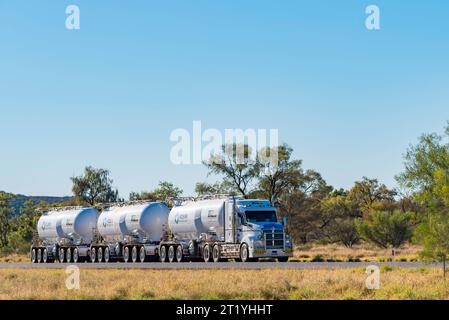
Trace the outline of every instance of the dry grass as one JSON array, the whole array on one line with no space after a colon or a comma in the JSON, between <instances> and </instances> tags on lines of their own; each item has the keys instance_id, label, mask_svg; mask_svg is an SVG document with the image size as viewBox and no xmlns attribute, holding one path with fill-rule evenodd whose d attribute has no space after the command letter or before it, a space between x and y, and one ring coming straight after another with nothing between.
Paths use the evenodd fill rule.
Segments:
<instances>
[{"instance_id":1,"label":"dry grass","mask_svg":"<svg viewBox=\"0 0 449 320\"><path fill-rule=\"evenodd\" d=\"M64 270L34 270L6 269L0 270L0 299L187 299L311 299L449 299L449 282L443 281L441 269L384 269L381 273L381 289L376 291L366 290L365 285L366 274L363 268L356 269L324 270L200 270L196 271L186 270L81 270L80 281L80 290L68 291L65 286L66 276Z\"/></svg>"},{"instance_id":2,"label":"dry grass","mask_svg":"<svg viewBox=\"0 0 449 320\"><path fill-rule=\"evenodd\" d=\"M9 254L11 255L1 256L0 257L0 263L23 263L31 261L28 255L20 254Z\"/></svg>"},{"instance_id":3,"label":"dry grass","mask_svg":"<svg viewBox=\"0 0 449 320\"><path fill-rule=\"evenodd\" d=\"M339 245L310 245L300 246L296 248L294 253L296 261L359 261L382 262L388 261L391 256L391 250L380 249L367 244L363 244L349 248ZM419 261L419 256L420 246L412 246L408 245L396 251L396 261Z\"/></svg>"}]
</instances>

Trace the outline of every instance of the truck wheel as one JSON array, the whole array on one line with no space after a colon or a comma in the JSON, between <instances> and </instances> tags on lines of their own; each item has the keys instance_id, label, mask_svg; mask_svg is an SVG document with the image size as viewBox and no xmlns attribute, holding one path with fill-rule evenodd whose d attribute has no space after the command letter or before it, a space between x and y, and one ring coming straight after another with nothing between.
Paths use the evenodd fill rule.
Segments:
<instances>
[{"instance_id":1,"label":"truck wheel","mask_svg":"<svg viewBox=\"0 0 449 320\"><path fill-rule=\"evenodd\" d=\"M110 252L109 247L106 247L104 250L104 261L105 263L109 263L110 259Z\"/></svg>"},{"instance_id":2,"label":"truck wheel","mask_svg":"<svg viewBox=\"0 0 449 320\"><path fill-rule=\"evenodd\" d=\"M79 262L79 253L77 248L76 247L73 251L73 261L75 264Z\"/></svg>"},{"instance_id":3,"label":"truck wheel","mask_svg":"<svg viewBox=\"0 0 449 320\"><path fill-rule=\"evenodd\" d=\"M103 248L99 247L97 253L97 259L99 263L103 262Z\"/></svg>"},{"instance_id":4,"label":"truck wheel","mask_svg":"<svg viewBox=\"0 0 449 320\"><path fill-rule=\"evenodd\" d=\"M90 259L91 263L95 263L97 258L96 249L95 247L92 247L90 251Z\"/></svg>"},{"instance_id":5,"label":"truck wheel","mask_svg":"<svg viewBox=\"0 0 449 320\"><path fill-rule=\"evenodd\" d=\"M40 249L38 249L37 254L37 262L40 263L42 262L42 250Z\"/></svg>"},{"instance_id":6,"label":"truck wheel","mask_svg":"<svg viewBox=\"0 0 449 320\"><path fill-rule=\"evenodd\" d=\"M240 258L243 263L248 262L249 258L248 246L245 243L241 245L240 252Z\"/></svg>"},{"instance_id":7,"label":"truck wheel","mask_svg":"<svg viewBox=\"0 0 449 320\"><path fill-rule=\"evenodd\" d=\"M32 249L31 252L31 261L32 263L36 263L37 262L37 258L36 249Z\"/></svg>"},{"instance_id":8,"label":"truck wheel","mask_svg":"<svg viewBox=\"0 0 449 320\"><path fill-rule=\"evenodd\" d=\"M175 248L172 244L169 248L168 253L168 259L170 263L176 262L175 261Z\"/></svg>"},{"instance_id":9,"label":"truck wheel","mask_svg":"<svg viewBox=\"0 0 449 320\"><path fill-rule=\"evenodd\" d=\"M142 246L139 251L139 260L141 263L146 262L147 258L146 260L146 255L145 248L146 247Z\"/></svg>"},{"instance_id":10,"label":"truck wheel","mask_svg":"<svg viewBox=\"0 0 449 320\"><path fill-rule=\"evenodd\" d=\"M277 258L278 262L288 262L289 258L290 257L281 257Z\"/></svg>"},{"instance_id":11,"label":"truck wheel","mask_svg":"<svg viewBox=\"0 0 449 320\"><path fill-rule=\"evenodd\" d=\"M48 252L46 248L43 250L43 258L42 256L43 263L47 263L48 261Z\"/></svg>"},{"instance_id":12,"label":"truck wheel","mask_svg":"<svg viewBox=\"0 0 449 320\"><path fill-rule=\"evenodd\" d=\"M135 263L137 262L137 258L138 256L137 251L137 247L135 246L133 246L132 251L132 262Z\"/></svg>"},{"instance_id":13,"label":"truck wheel","mask_svg":"<svg viewBox=\"0 0 449 320\"><path fill-rule=\"evenodd\" d=\"M167 259L167 251L166 246L161 246L159 254L160 260L161 262L165 263Z\"/></svg>"},{"instance_id":14,"label":"truck wheel","mask_svg":"<svg viewBox=\"0 0 449 320\"><path fill-rule=\"evenodd\" d=\"M213 261L216 263L220 262L221 260L221 256L220 247L217 243L216 245L214 245L212 252Z\"/></svg>"},{"instance_id":15,"label":"truck wheel","mask_svg":"<svg viewBox=\"0 0 449 320\"><path fill-rule=\"evenodd\" d=\"M211 261L211 253L210 246L211 245L207 244L203 247L203 259L205 263L206 261L206 263Z\"/></svg>"},{"instance_id":16,"label":"truck wheel","mask_svg":"<svg viewBox=\"0 0 449 320\"><path fill-rule=\"evenodd\" d=\"M59 254L58 258L60 263L64 263L65 261L65 253L64 248L60 248L59 250Z\"/></svg>"},{"instance_id":17,"label":"truck wheel","mask_svg":"<svg viewBox=\"0 0 449 320\"><path fill-rule=\"evenodd\" d=\"M221 256L221 246L220 248L219 244L215 244L212 248L212 260L217 263L222 261Z\"/></svg>"},{"instance_id":18,"label":"truck wheel","mask_svg":"<svg viewBox=\"0 0 449 320\"><path fill-rule=\"evenodd\" d=\"M177 262L182 262L183 260L183 252L182 245L178 245L176 251L176 258Z\"/></svg>"},{"instance_id":19,"label":"truck wheel","mask_svg":"<svg viewBox=\"0 0 449 320\"><path fill-rule=\"evenodd\" d=\"M130 256L129 251L129 247L125 247L123 250L123 258L125 263L128 263L129 261Z\"/></svg>"},{"instance_id":20,"label":"truck wheel","mask_svg":"<svg viewBox=\"0 0 449 320\"><path fill-rule=\"evenodd\" d=\"M66 262L68 263L72 262L72 255L71 248L67 248L66 251Z\"/></svg>"}]
</instances>

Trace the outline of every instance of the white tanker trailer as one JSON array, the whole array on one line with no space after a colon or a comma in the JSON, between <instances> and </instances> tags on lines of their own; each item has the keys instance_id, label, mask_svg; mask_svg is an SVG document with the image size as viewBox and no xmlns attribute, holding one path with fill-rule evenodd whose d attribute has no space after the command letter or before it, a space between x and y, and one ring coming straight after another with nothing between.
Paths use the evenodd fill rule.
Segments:
<instances>
[{"instance_id":1,"label":"white tanker trailer","mask_svg":"<svg viewBox=\"0 0 449 320\"><path fill-rule=\"evenodd\" d=\"M31 258L33 262L51 262L57 259L61 262L78 262L88 257L89 248L94 236L99 212L93 208L72 207L70 208L55 208L43 214L38 221L37 228L38 237L33 238L33 244L31 248Z\"/></svg>"},{"instance_id":2,"label":"white tanker trailer","mask_svg":"<svg viewBox=\"0 0 449 320\"><path fill-rule=\"evenodd\" d=\"M144 262L157 257L159 246L164 230L167 226L169 210L165 204L156 202L144 202L146 203L128 204L118 204L111 207L105 208L98 219L97 226L98 234L102 237L97 237L91 246L90 253L90 262L108 262L112 260L121 260L127 262Z\"/></svg>"},{"instance_id":3,"label":"white tanker trailer","mask_svg":"<svg viewBox=\"0 0 449 320\"><path fill-rule=\"evenodd\" d=\"M217 262L233 258L244 262L249 261L256 261L260 258L276 258L280 261L287 261L292 254L292 243L289 236L285 232L283 223L279 223L277 219L276 208L272 206L268 200L248 200L232 197L226 197L217 199L197 201L191 201L173 208L170 213L168 222L171 235L171 239L162 240L159 252L160 261L179 262L186 260L201 259L207 262L212 261Z\"/></svg>"}]
</instances>

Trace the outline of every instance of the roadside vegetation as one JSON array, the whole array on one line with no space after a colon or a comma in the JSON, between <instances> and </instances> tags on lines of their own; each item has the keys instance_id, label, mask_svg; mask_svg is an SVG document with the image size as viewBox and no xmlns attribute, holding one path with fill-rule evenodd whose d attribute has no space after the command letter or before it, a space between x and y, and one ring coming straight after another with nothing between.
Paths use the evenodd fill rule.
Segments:
<instances>
[{"instance_id":1,"label":"roadside vegetation","mask_svg":"<svg viewBox=\"0 0 449 320\"><path fill-rule=\"evenodd\" d=\"M308 244L297 246L294 252L294 257L289 260L292 262L300 261L298 262L387 262L392 261L392 249L383 249L368 243L362 243L349 248L338 244ZM419 255L423 248L419 245L403 245L400 249L396 250L394 260L398 262L409 262L424 261L424 259Z\"/></svg>"},{"instance_id":2,"label":"roadside vegetation","mask_svg":"<svg viewBox=\"0 0 449 320\"><path fill-rule=\"evenodd\" d=\"M367 290L365 284L366 276L364 268L355 269L319 270L200 270L186 270L80 270L80 290L67 290L65 283L67 275L64 270L30 270L8 269L0 270L0 299L90 299L98 299L115 300L130 299L134 300L173 299L189 300L210 299L222 300L227 299L243 299L256 300L260 299L277 300L352 299L449 299L449 282L441 281L442 271L438 269L427 268L417 269L400 269L382 268L380 276L381 285L379 290Z\"/></svg>"}]
</instances>

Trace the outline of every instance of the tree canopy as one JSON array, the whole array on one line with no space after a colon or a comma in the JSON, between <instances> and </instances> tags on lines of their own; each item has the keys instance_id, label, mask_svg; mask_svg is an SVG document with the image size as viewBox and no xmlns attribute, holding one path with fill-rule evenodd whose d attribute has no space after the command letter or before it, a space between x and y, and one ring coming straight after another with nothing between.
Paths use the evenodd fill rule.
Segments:
<instances>
[{"instance_id":1,"label":"tree canopy","mask_svg":"<svg viewBox=\"0 0 449 320\"><path fill-rule=\"evenodd\" d=\"M142 200L159 201L168 202L170 198L176 198L182 195L183 191L181 188L176 187L173 183L166 181L160 181L157 188L150 192L146 192L146 191L138 193L134 192L130 193L129 197L131 201L134 200Z\"/></svg>"},{"instance_id":2,"label":"tree canopy","mask_svg":"<svg viewBox=\"0 0 449 320\"><path fill-rule=\"evenodd\" d=\"M405 171L397 177L400 184L414 193L415 199L423 205L425 213L420 224L417 228L415 239L423 245L422 255L426 257L436 258L445 262L449 253L449 144L448 140L449 136L449 125L448 123L444 135L430 134L425 134L421 136L417 144L410 146L405 155Z\"/></svg>"},{"instance_id":3,"label":"tree canopy","mask_svg":"<svg viewBox=\"0 0 449 320\"><path fill-rule=\"evenodd\" d=\"M105 169L96 169L90 166L85 168L83 175L71 178L73 184L72 187L72 191L76 200L80 203L86 203L92 206L99 203L115 202L119 200L118 195L118 190L113 188L113 181L110 177L110 172Z\"/></svg>"},{"instance_id":4,"label":"tree canopy","mask_svg":"<svg viewBox=\"0 0 449 320\"><path fill-rule=\"evenodd\" d=\"M204 162L204 165L209 169L211 173L223 176L223 179L226 185L230 186L231 190L245 197L251 190L251 184L258 175L259 171L257 160L254 160L253 155L253 150L246 144L226 144L222 146L222 153L213 155L209 160Z\"/></svg>"}]
</instances>

